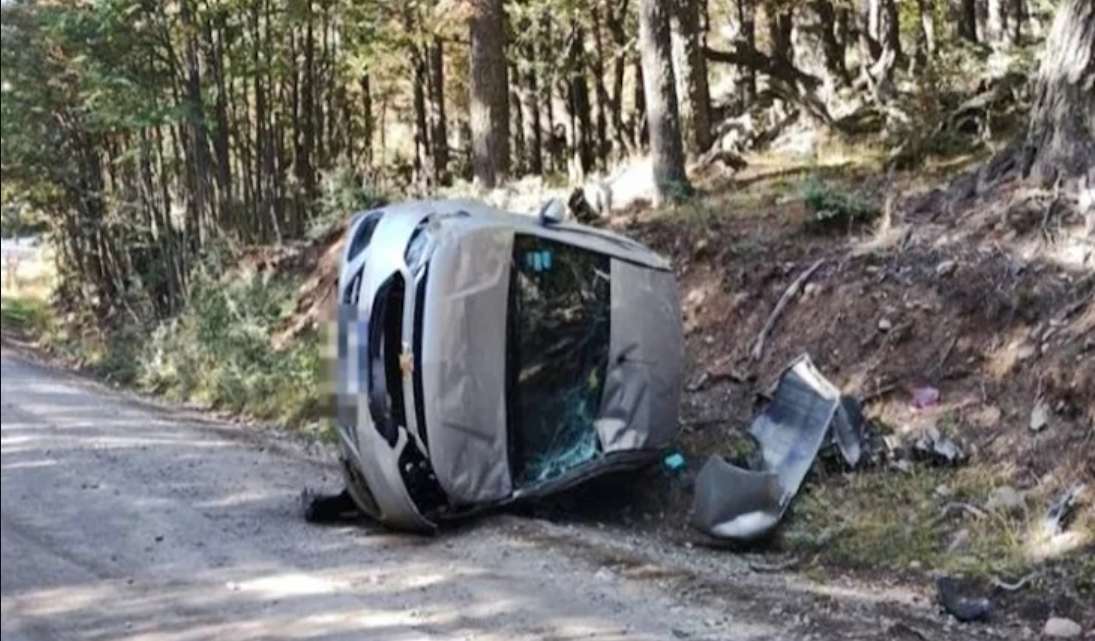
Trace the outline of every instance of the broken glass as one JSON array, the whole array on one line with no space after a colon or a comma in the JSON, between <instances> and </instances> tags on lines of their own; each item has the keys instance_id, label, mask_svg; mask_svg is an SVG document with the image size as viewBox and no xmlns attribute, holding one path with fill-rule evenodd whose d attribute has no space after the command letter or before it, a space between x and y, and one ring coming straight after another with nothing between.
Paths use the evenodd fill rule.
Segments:
<instances>
[{"instance_id":1,"label":"broken glass","mask_svg":"<svg viewBox=\"0 0 1095 641\"><path fill-rule=\"evenodd\" d=\"M507 398L511 465L516 485L522 487L554 479L597 457L601 448L595 427L608 362L610 323L610 259L606 256L536 236L520 235L515 238L508 318L507 358L508 366Z\"/></svg>"}]
</instances>

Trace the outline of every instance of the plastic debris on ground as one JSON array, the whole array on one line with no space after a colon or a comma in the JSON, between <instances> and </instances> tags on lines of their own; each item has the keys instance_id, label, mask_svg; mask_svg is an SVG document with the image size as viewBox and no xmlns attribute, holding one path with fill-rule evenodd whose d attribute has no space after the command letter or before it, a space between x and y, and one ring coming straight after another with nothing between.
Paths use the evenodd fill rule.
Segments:
<instances>
[{"instance_id":1,"label":"plastic debris on ground","mask_svg":"<svg viewBox=\"0 0 1095 641\"><path fill-rule=\"evenodd\" d=\"M664 463L665 469L671 473L677 473L685 470L687 464L683 455L678 452L673 452L664 459Z\"/></svg>"},{"instance_id":2,"label":"plastic debris on ground","mask_svg":"<svg viewBox=\"0 0 1095 641\"><path fill-rule=\"evenodd\" d=\"M968 454L953 440L944 436L936 426L930 426L925 430L924 435L913 444L913 452L918 459L940 466L954 466L961 465L968 461Z\"/></svg>"},{"instance_id":3,"label":"plastic debris on ground","mask_svg":"<svg viewBox=\"0 0 1095 641\"><path fill-rule=\"evenodd\" d=\"M719 456L710 458L696 478L691 525L711 537L739 541L752 541L766 537L777 527L823 447L835 445L849 466L855 468L863 457L864 421L857 401L845 396L817 370L809 356L803 356L790 365L781 376L768 407L753 422L749 432L760 446L761 458L755 469L745 469L731 464Z\"/></svg>"},{"instance_id":4,"label":"plastic debris on ground","mask_svg":"<svg viewBox=\"0 0 1095 641\"><path fill-rule=\"evenodd\" d=\"M1086 484L1079 483L1074 485L1060 495L1051 505L1043 522L1043 528L1046 535L1053 538L1063 535L1068 528L1086 489Z\"/></svg>"},{"instance_id":5,"label":"plastic debris on ground","mask_svg":"<svg viewBox=\"0 0 1095 641\"><path fill-rule=\"evenodd\" d=\"M913 405L918 409L924 409L937 406L940 402L941 398L941 394L939 390L933 387L927 386L914 388L911 391Z\"/></svg>"}]
</instances>

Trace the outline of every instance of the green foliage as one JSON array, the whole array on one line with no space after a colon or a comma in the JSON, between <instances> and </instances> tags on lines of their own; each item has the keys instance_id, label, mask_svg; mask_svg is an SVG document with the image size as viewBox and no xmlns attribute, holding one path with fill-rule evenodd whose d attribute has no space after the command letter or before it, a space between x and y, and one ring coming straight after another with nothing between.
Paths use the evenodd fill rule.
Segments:
<instances>
[{"instance_id":1,"label":"green foliage","mask_svg":"<svg viewBox=\"0 0 1095 641\"><path fill-rule=\"evenodd\" d=\"M5 294L0 303L0 316L5 334L11 333L23 336L39 336L49 327L50 320L49 310L43 301L29 296L12 296Z\"/></svg>"},{"instance_id":2,"label":"green foliage","mask_svg":"<svg viewBox=\"0 0 1095 641\"><path fill-rule=\"evenodd\" d=\"M361 179L351 169L340 167L324 174L321 184L321 190L317 204L317 214L310 226L307 235L310 240L317 240L324 237L334 227L347 220L356 213L383 206L390 201L385 196L366 181Z\"/></svg>"},{"instance_id":3,"label":"green foliage","mask_svg":"<svg viewBox=\"0 0 1095 641\"><path fill-rule=\"evenodd\" d=\"M803 190L803 198L807 209L811 216L807 223L808 227L820 230L839 230L873 221L881 215L882 211L878 205L857 194L849 192L830 186L814 175L805 182Z\"/></svg>"},{"instance_id":4,"label":"green foliage","mask_svg":"<svg viewBox=\"0 0 1095 641\"><path fill-rule=\"evenodd\" d=\"M248 414L263 419L292 423L308 419L317 399L319 356L318 346L311 338L282 351L275 350L270 339L293 307L297 283L290 279L255 275L228 280L217 280L204 271L195 276L190 303L181 315L156 326L134 356L134 379L143 388L175 398L200 401L215 407Z\"/></svg>"},{"instance_id":5,"label":"green foliage","mask_svg":"<svg viewBox=\"0 0 1095 641\"><path fill-rule=\"evenodd\" d=\"M20 203L5 203L0 211L0 235L5 238L32 236L42 234L46 228L43 220L31 212L30 208Z\"/></svg>"}]
</instances>

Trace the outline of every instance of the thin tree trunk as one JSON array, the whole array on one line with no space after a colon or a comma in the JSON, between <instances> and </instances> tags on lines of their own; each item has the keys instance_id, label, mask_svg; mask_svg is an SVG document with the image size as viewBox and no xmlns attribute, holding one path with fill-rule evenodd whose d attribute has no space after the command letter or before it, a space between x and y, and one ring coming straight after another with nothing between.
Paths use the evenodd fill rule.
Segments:
<instances>
[{"instance_id":1,"label":"thin tree trunk","mask_svg":"<svg viewBox=\"0 0 1095 641\"><path fill-rule=\"evenodd\" d=\"M317 120L315 112L315 55L316 47L312 8L312 0L306 0L304 4L307 9L304 45L303 81L299 94L301 110L302 143L298 149L299 154L297 160L298 178L303 188L304 197L310 201L315 197L315 175L313 163L313 154L316 148L316 130Z\"/></svg>"},{"instance_id":2,"label":"thin tree trunk","mask_svg":"<svg viewBox=\"0 0 1095 641\"><path fill-rule=\"evenodd\" d=\"M605 84L606 70L605 58L606 54L602 29L602 21L599 9L595 4L591 9L595 50L592 64L593 80L597 100L596 123L596 156L598 165L606 169L611 149L608 133L608 117L610 98Z\"/></svg>"},{"instance_id":3,"label":"thin tree trunk","mask_svg":"<svg viewBox=\"0 0 1095 641\"><path fill-rule=\"evenodd\" d=\"M448 170L450 154L449 152L447 118L445 105L443 44L441 38L436 38L429 50L430 128L431 138L432 158L434 165L434 175L438 185L447 185L451 183L451 178Z\"/></svg>"},{"instance_id":4,"label":"thin tree trunk","mask_svg":"<svg viewBox=\"0 0 1095 641\"><path fill-rule=\"evenodd\" d=\"M678 200L691 196L692 189L685 171L684 151L681 134L678 103L672 60L670 17L670 7L658 0L640 0L640 45L650 136L653 153L653 174L656 191L655 205L670 200Z\"/></svg>"},{"instance_id":5,"label":"thin tree trunk","mask_svg":"<svg viewBox=\"0 0 1095 641\"><path fill-rule=\"evenodd\" d=\"M522 48L523 70L521 77L521 98L522 122L524 127L525 151L524 165L528 172L534 175L543 175L543 151L540 110L540 92L537 73L538 51L535 38L527 37ZM530 32L532 28L531 21L523 21L524 31Z\"/></svg>"},{"instance_id":6,"label":"thin tree trunk","mask_svg":"<svg viewBox=\"0 0 1095 641\"><path fill-rule=\"evenodd\" d=\"M712 145L711 103L706 59L704 55L705 41L701 28L699 0L673 0L675 7L673 23L673 46L676 82L680 102L681 122L686 141L686 148L690 153L698 155L704 152Z\"/></svg>"},{"instance_id":7,"label":"thin tree trunk","mask_svg":"<svg viewBox=\"0 0 1095 641\"><path fill-rule=\"evenodd\" d=\"M573 22L566 55L568 75L568 103L571 120L571 146L573 178L581 182L594 167L594 159L592 121L592 109L586 75L586 63L583 51L583 31L579 23Z\"/></svg>"},{"instance_id":8,"label":"thin tree trunk","mask_svg":"<svg viewBox=\"0 0 1095 641\"><path fill-rule=\"evenodd\" d=\"M1027 0L1007 0L1008 24L1008 35L1010 42L1013 46L1019 46L1023 44L1023 30L1028 17L1028 9Z\"/></svg>"},{"instance_id":9,"label":"thin tree trunk","mask_svg":"<svg viewBox=\"0 0 1095 641\"><path fill-rule=\"evenodd\" d=\"M918 0L919 24L917 39L917 59L919 67L926 66L935 53L936 47L936 41L934 7L934 0Z\"/></svg>"},{"instance_id":10,"label":"thin tree trunk","mask_svg":"<svg viewBox=\"0 0 1095 641\"><path fill-rule=\"evenodd\" d=\"M635 105L632 123L635 148L642 150L646 149L650 141L650 129L648 119L646 85L642 52L634 61L635 89L634 101Z\"/></svg>"},{"instance_id":11,"label":"thin tree trunk","mask_svg":"<svg viewBox=\"0 0 1095 641\"><path fill-rule=\"evenodd\" d=\"M502 0L473 0L473 14L470 31L471 45L470 64L471 68L470 103L474 174L476 181L483 187L494 188L508 177L510 172L508 71L505 54L505 14Z\"/></svg>"},{"instance_id":12,"label":"thin tree trunk","mask_svg":"<svg viewBox=\"0 0 1095 641\"><path fill-rule=\"evenodd\" d=\"M959 10L956 24L958 36L963 39L974 44L978 42L977 23L977 5L976 0L959 0Z\"/></svg>"},{"instance_id":13,"label":"thin tree trunk","mask_svg":"<svg viewBox=\"0 0 1095 641\"><path fill-rule=\"evenodd\" d=\"M373 165L373 142L375 135L375 126L373 109L373 99L370 76L367 72L361 76L360 82L361 92L361 107L363 114L363 134L362 132L364 151L364 162L367 167Z\"/></svg>"},{"instance_id":14,"label":"thin tree trunk","mask_svg":"<svg viewBox=\"0 0 1095 641\"><path fill-rule=\"evenodd\" d=\"M741 27L741 39L750 50L756 50L756 19L755 0L738 0L739 16ZM742 90L741 97L744 108L749 109L754 105L757 99L757 74L754 68L746 66L740 69L743 76L741 84Z\"/></svg>"},{"instance_id":15,"label":"thin tree trunk","mask_svg":"<svg viewBox=\"0 0 1095 641\"><path fill-rule=\"evenodd\" d=\"M627 49L627 35L624 25L624 21L629 5L629 0L622 0L621 4L617 9L610 3L610 13L607 20L614 50L610 109L612 126L615 143L621 154L625 152L632 142L627 139L626 129L623 113L625 79L628 62Z\"/></svg>"}]
</instances>

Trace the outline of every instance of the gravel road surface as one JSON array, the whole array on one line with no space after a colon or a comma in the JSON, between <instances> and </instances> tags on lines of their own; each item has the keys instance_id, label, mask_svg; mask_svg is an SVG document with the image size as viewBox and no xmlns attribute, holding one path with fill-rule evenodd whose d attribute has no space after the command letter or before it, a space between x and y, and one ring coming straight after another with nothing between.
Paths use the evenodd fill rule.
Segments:
<instances>
[{"instance_id":1,"label":"gravel road surface","mask_svg":"<svg viewBox=\"0 0 1095 641\"><path fill-rule=\"evenodd\" d=\"M807 589L788 577L753 573L731 554L687 549L679 560L657 555L642 544L595 529L500 516L431 539L399 535L368 526L316 528L300 520L297 497L305 486L337 489L337 477L330 465L272 435L201 420L115 393L97 384L31 362L5 348L2 365L2 641L336 639L380 641L444 640L669 641L684 639L719 641L867 639L972 638L942 621L931 606L887 587Z\"/></svg>"}]
</instances>

